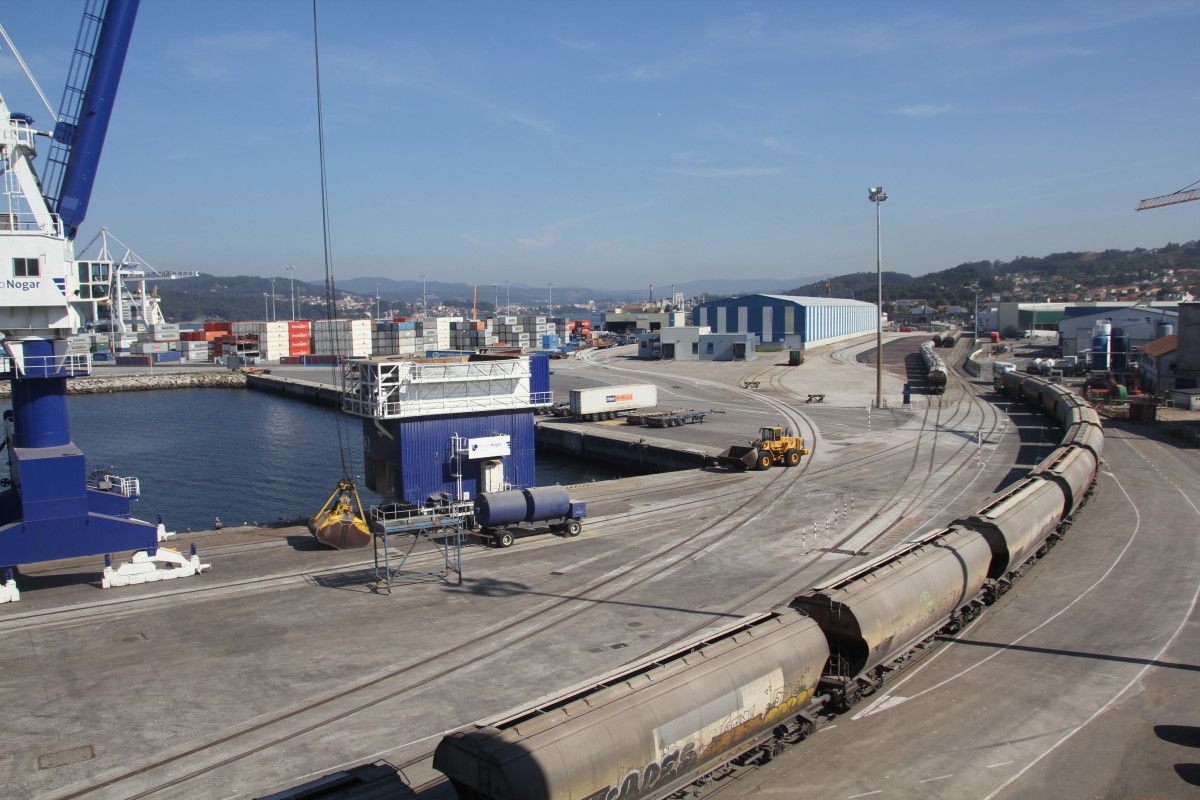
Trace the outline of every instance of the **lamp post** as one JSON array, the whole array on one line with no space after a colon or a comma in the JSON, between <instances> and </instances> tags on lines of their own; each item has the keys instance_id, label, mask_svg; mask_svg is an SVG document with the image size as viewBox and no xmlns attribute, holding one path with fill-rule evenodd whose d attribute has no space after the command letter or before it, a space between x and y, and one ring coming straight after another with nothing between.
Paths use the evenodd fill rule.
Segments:
<instances>
[{"instance_id":1,"label":"lamp post","mask_svg":"<svg viewBox=\"0 0 1200 800\"><path fill-rule=\"evenodd\" d=\"M269 293L265 292L263 293L264 301L264 318L269 321L270 317L269 314Z\"/></svg>"},{"instance_id":2,"label":"lamp post","mask_svg":"<svg viewBox=\"0 0 1200 800\"><path fill-rule=\"evenodd\" d=\"M423 319L427 318L426 284L427 277L426 273L421 273L422 285L422 302L421 307Z\"/></svg>"},{"instance_id":3,"label":"lamp post","mask_svg":"<svg viewBox=\"0 0 1200 800\"><path fill-rule=\"evenodd\" d=\"M511 289L510 280L505 280L506 288L506 308L505 306L506 314L511 312Z\"/></svg>"},{"instance_id":4,"label":"lamp post","mask_svg":"<svg viewBox=\"0 0 1200 800\"><path fill-rule=\"evenodd\" d=\"M271 320L277 319L275 304L275 283L276 279L273 275L270 279L271 289Z\"/></svg>"},{"instance_id":5,"label":"lamp post","mask_svg":"<svg viewBox=\"0 0 1200 800\"><path fill-rule=\"evenodd\" d=\"M286 268L289 274L290 287L289 291L290 295L291 311L291 320L295 321L296 317L295 310L294 277L295 265L288 265Z\"/></svg>"},{"instance_id":6,"label":"lamp post","mask_svg":"<svg viewBox=\"0 0 1200 800\"><path fill-rule=\"evenodd\" d=\"M552 297L553 287L553 282L548 283L549 294L548 298L549 310L548 318L553 319L553 301Z\"/></svg>"},{"instance_id":7,"label":"lamp post","mask_svg":"<svg viewBox=\"0 0 1200 800\"><path fill-rule=\"evenodd\" d=\"M869 187L869 200L875 204L876 214L877 273L877 349L876 356L877 366L876 397L875 408L882 408L882 288L881 265L881 229L880 208L882 203L889 197L883 187Z\"/></svg>"},{"instance_id":8,"label":"lamp post","mask_svg":"<svg viewBox=\"0 0 1200 800\"><path fill-rule=\"evenodd\" d=\"M978 341L978 330L979 326L978 315L978 307L979 285L968 285L967 288L974 291L974 336L972 344L976 344Z\"/></svg>"}]
</instances>

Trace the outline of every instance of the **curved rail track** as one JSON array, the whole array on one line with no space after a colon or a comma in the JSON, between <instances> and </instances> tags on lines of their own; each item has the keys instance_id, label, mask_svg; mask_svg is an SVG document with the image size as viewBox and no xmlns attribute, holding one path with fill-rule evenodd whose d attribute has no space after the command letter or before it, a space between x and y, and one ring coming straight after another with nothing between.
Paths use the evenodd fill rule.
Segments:
<instances>
[{"instance_id":1,"label":"curved rail track","mask_svg":"<svg viewBox=\"0 0 1200 800\"><path fill-rule=\"evenodd\" d=\"M707 549L730 540L765 517L802 482L820 475L833 475L872 459L907 457L906 478L864 520L838 537L833 550L851 541L905 495L909 494L899 518L942 488L928 486L937 462L937 432L967 420L975 408L981 411L979 430L983 430L987 409L993 410L988 436L996 431L1001 416L957 378L971 399L966 408L949 408L944 396L925 408L915 438L866 455L819 467L816 457L821 444L815 421L783 399L698 379L694 382L746 395L773 408L815 444L813 456L798 468L771 470L749 494L738 489L683 500L665 506L675 510L699 505L711 509L714 499L741 498L739 502L725 506L696 531L668 542L574 591L573 596L555 599L471 637L417 659L202 742L69 788L58 797L68 800L107 790L132 798L143 798L177 791L206 774L305 735L339 724L359 713L427 685L447 673L523 645L543 631L557 627L642 586ZM814 562L803 559L803 563L740 598L723 613L732 614L793 581ZM604 521L619 528L636 523L649 514L663 512L661 504L652 510L631 511L606 517ZM762 371L771 392L787 393L778 367ZM652 649L657 650L691 637L712 623L695 625ZM407 770L430 756L424 753L398 766ZM966 439L947 458L959 457L972 443ZM279 580L312 574L311 570L274 577ZM927 455L928 466L918 469L922 455ZM845 568L842 560L825 574ZM338 565L338 572L357 565Z\"/></svg>"}]
</instances>

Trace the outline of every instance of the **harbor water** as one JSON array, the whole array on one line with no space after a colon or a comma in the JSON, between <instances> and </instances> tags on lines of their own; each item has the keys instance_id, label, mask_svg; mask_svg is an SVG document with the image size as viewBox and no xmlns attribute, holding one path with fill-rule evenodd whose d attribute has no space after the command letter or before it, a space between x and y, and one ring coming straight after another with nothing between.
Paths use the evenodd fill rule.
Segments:
<instances>
[{"instance_id":1,"label":"harbor water","mask_svg":"<svg viewBox=\"0 0 1200 800\"><path fill-rule=\"evenodd\" d=\"M338 450L346 454L348 471L361 483L363 471L361 421L326 408L244 389L183 389L70 396L69 405L73 440L87 456L88 471L100 468L140 479L142 499L133 506L136 517L154 522L159 513L170 530L209 530L218 516L223 525L264 524L307 518L324 502L344 472ZM570 484L621 477L608 465L569 461L554 455L538 453L537 484ZM378 498L364 491L363 504L377 503ZM7 459L3 459L3 473L7 476Z\"/></svg>"}]
</instances>

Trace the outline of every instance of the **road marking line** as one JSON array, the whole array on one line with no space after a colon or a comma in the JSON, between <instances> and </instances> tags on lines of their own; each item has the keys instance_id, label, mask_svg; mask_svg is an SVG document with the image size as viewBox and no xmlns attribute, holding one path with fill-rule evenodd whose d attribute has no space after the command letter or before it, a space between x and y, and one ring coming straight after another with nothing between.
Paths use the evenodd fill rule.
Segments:
<instances>
[{"instance_id":1,"label":"road marking line","mask_svg":"<svg viewBox=\"0 0 1200 800\"><path fill-rule=\"evenodd\" d=\"M881 794L883 790L875 790L857 794L851 795L847 797L847 800L855 800L855 798L860 798L878 794Z\"/></svg>"},{"instance_id":2,"label":"road marking line","mask_svg":"<svg viewBox=\"0 0 1200 800\"><path fill-rule=\"evenodd\" d=\"M831 730L838 727L835 723L834 725L830 725L822 727L819 731L826 731Z\"/></svg>"},{"instance_id":3,"label":"road marking line","mask_svg":"<svg viewBox=\"0 0 1200 800\"><path fill-rule=\"evenodd\" d=\"M920 780L919 783L927 783L942 780L953 777L953 774L947 774L941 776Z\"/></svg>"},{"instance_id":4,"label":"road marking line","mask_svg":"<svg viewBox=\"0 0 1200 800\"><path fill-rule=\"evenodd\" d=\"M1189 622L1200 600L1200 587L1198 587L1184 616L1172 635L1157 653L1118 691L1103 705L1081 723L1070 730L1040 755L1014 774L982 800L991 800L1001 792L1052 753L1073 736L1110 708L1133 686L1138 682L1154 663L1160 660L1167 650L1173 645ZM1140 528L1140 515L1134 502L1121 482L1114 477L1115 482L1133 509ZM1177 484L1169 478L1165 479L1176 489L1196 514L1200 517L1200 510ZM1140 457L1149 463L1148 459L1131 444L1127 441L1122 439L1124 443Z\"/></svg>"},{"instance_id":5,"label":"road marking line","mask_svg":"<svg viewBox=\"0 0 1200 800\"><path fill-rule=\"evenodd\" d=\"M994 768L1009 765L1015 763L1014 761L1010 760L1003 762L998 762L993 764L989 764L986 768Z\"/></svg>"}]
</instances>

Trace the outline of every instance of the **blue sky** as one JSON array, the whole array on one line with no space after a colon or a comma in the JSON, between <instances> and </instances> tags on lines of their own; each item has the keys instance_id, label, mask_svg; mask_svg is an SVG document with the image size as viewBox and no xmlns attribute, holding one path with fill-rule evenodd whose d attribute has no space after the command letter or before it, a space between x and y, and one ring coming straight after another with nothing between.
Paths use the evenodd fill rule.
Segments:
<instances>
[{"instance_id":1,"label":"blue sky","mask_svg":"<svg viewBox=\"0 0 1200 800\"><path fill-rule=\"evenodd\" d=\"M882 183L891 195L883 210L885 267L918 274L971 260L1161 244L1198 238L1199 203L1134 214L1137 199L1176 190L1200 177L1199 2L1039 3L362 2L323 0L319 6L335 264L338 277L431 275L465 281L634 287L708 277L797 277L874 268L874 218L866 187ZM296 263L298 277L317 278L322 271L310 6L307 2L143 0L82 242L104 223L159 268L194 268L219 274L277 274ZM57 106L82 3L6 3L1 19ZM10 104L48 127L48 116L7 52L0 54L0 89Z\"/></svg>"}]
</instances>

